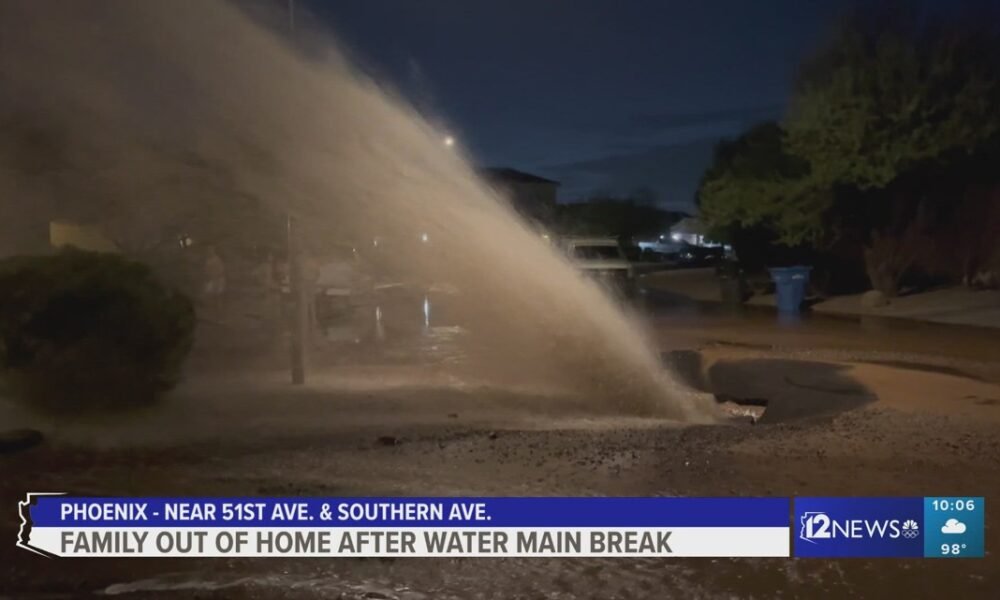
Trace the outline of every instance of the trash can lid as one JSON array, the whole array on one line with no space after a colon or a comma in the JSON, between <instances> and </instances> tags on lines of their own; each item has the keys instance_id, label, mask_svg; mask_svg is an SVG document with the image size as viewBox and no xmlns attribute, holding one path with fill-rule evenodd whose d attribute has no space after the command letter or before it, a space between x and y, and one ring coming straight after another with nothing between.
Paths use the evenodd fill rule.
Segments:
<instances>
[{"instance_id":1,"label":"trash can lid","mask_svg":"<svg viewBox=\"0 0 1000 600\"><path fill-rule=\"evenodd\" d=\"M775 274L786 274L803 273L807 273L812 270L813 266L791 266L787 267L774 267L768 269L770 273Z\"/></svg>"},{"instance_id":2,"label":"trash can lid","mask_svg":"<svg viewBox=\"0 0 1000 600\"><path fill-rule=\"evenodd\" d=\"M777 283L785 282L793 280L800 280L808 278L810 272L813 267L807 266L793 266L791 267L781 267L769 268L768 270L773 280Z\"/></svg>"}]
</instances>

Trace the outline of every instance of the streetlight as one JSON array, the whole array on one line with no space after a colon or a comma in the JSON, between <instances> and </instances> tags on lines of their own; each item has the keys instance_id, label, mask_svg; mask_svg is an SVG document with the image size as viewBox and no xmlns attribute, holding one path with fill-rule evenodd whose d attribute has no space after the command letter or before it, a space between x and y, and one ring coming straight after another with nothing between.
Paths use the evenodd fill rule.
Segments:
<instances>
[{"instance_id":1,"label":"streetlight","mask_svg":"<svg viewBox=\"0 0 1000 600\"><path fill-rule=\"evenodd\" d=\"M290 210L286 214L286 236L289 272L289 291L293 298L294 316L291 327L289 343L291 380L294 385L301 385L305 383L305 348L310 325L309 321L308 296L302 270L303 250L300 238L302 233L300 225L295 223ZM289 33L294 36L295 30L295 7L294 0L287 0Z\"/></svg>"}]
</instances>

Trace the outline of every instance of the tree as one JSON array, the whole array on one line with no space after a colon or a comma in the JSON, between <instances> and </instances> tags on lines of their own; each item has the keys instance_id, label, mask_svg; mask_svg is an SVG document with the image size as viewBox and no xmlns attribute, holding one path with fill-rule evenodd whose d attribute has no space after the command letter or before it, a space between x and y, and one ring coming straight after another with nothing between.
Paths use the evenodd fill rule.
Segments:
<instances>
[{"instance_id":1,"label":"tree","mask_svg":"<svg viewBox=\"0 0 1000 600\"><path fill-rule=\"evenodd\" d=\"M956 23L935 27L919 27L904 14L890 21L878 15L855 19L842 28L835 40L802 67L785 125L787 147L810 165L805 190L832 190L836 196L864 193L865 203L846 216L841 200L809 215L818 229L825 219L828 227L843 232L845 222L852 222L864 246L865 265L874 288L891 296L926 242L934 198L928 198L918 184L921 171L933 170L961 155L972 154L1000 133L1000 48L995 31Z\"/></svg>"},{"instance_id":2,"label":"tree","mask_svg":"<svg viewBox=\"0 0 1000 600\"><path fill-rule=\"evenodd\" d=\"M936 170L924 174L927 180L922 187L939 199L935 203L933 243L920 259L920 266L932 273L945 276L969 286L996 285L997 276L1000 272L1000 175L996 167L1000 162L1000 136L973 156L963 156Z\"/></svg>"},{"instance_id":3,"label":"tree","mask_svg":"<svg viewBox=\"0 0 1000 600\"><path fill-rule=\"evenodd\" d=\"M722 144L698 191L704 217L713 227L763 225L773 230L780 241L790 245L806 243L822 248L849 236L862 245L872 286L889 295L896 293L901 277L915 261L936 210L932 204L944 200L923 194L921 175L967 159L1000 135L1000 43L992 25L976 26L956 22L928 27L903 15L874 12L847 20L830 42L800 68L789 112L781 125L760 124L736 140Z\"/></svg>"},{"instance_id":4,"label":"tree","mask_svg":"<svg viewBox=\"0 0 1000 600\"><path fill-rule=\"evenodd\" d=\"M812 227L811 215L802 210L804 196L798 193L807 170L806 162L788 153L785 147L783 131L777 122L758 123L737 139L721 141L715 148L713 162L702 178L696 198L702 217L713 239L729 239L732 227L745 228L762 225L780 232L782 240L793 244L798 241L800 229Z\"/></svg>"},{"instance_id":5,"label":"tree","mask_svg":"<svg viewBox=\"0 0 1000 600\"><path fill-rule=\"evenodd\" d=\"M862 189L883 189L908 171L960 149L971 152L1000 132L998 48L996 32L985 29L977 30L956 23L933 28L918 28L904 15L891 22L880 15L854 18L842 27L833 42L804 64L799 73L789 113L784 123L789 150L809 163L811 186L824 189L837 185L850 185Z\"/></svg>"},{"instance_id":6,"label":"tree","mask_svg":"<svg viewBox=\"0 0 1000 600\"><path fill-rule=\"evenodd\" d=\"M559 205L555 228L559 233L573 235L603 235L630 239L637 236L650 236L659 235L668 230L670 226L680 220L680 214L630 199L624 199L609 197L599 197L584 202Z\"/></svg>"}]
</instances>

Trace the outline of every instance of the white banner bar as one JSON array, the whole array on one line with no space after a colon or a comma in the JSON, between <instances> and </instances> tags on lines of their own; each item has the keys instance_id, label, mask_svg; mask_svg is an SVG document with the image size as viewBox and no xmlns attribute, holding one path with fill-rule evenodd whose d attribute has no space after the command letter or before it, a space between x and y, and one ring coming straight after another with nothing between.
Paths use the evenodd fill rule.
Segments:
<instances>
[{"instance_id":1,"label":"white banner bar","mask_svg":"<svg viewBox=\"0 0 1000 600\"><path fill-rule=\"evenodd\" d=\"M195 528L68 528L34 527L25 546L57 556L89 557L495 557L790 557L790 531L788 527L567 528Z\"/></svg>"}]
</instances>

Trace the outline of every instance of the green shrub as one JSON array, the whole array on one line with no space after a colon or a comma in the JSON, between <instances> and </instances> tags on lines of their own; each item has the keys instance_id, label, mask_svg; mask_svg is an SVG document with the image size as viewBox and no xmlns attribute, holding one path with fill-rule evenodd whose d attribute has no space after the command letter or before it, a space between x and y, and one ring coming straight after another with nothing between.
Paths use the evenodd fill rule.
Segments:
<instances>
[{"instance_id":1,"label":"green shrub","mask_svg":"<svg viewBox=\"0 0 1000 600\"><path fill-rule=\"evenodd\" d=\"M191 348L195 324L194 308L188 298L161 285L147 266L114 254L93 253L70 249L53 255L12 257L0 261L0 372L14 395L35 408L66 413L139 406L150 403L177 383L184 360Z\"/></svg>"}]
</instances>

